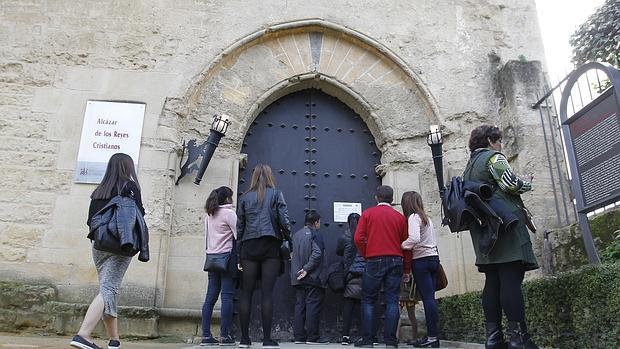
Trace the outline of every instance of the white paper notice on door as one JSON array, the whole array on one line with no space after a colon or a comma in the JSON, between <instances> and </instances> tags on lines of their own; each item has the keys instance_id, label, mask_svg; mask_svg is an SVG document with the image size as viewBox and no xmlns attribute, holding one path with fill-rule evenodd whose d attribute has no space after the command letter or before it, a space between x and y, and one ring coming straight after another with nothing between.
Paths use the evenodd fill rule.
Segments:
<instances>
[{"instance_id":1,"label":"white paper notice on door","mask_svg":"<svg viewBox=\"0 0 620 349\"><path fill-rule=\"evenodd\" d=\"M347 219L350 213L357 213L361 215L362 211L362 203L342 202L333 202L334 212L334 222L336 223L343 222L347 222Z\"/></svg>"}]
</instances>

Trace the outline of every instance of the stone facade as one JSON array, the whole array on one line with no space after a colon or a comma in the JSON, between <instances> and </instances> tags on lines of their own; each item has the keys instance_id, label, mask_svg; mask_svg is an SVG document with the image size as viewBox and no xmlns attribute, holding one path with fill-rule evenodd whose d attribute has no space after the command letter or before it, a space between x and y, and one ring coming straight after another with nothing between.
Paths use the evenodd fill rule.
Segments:
<instances>
[{"instance_id":1,"label":"stone facade","mask_svg":"<svg viewBox=\"0 0 620 349\"><path fill-rule=\"evenodd\" d=\"M467 160L466 143L471 129L483 122L499 124L507 131L508 153L518 173L536 172L536 190L524 199L533 206L542 226L553 224L551 186L537 112L529 109L544 81L542 70L543 53L534 0L342 2L323 0L309 2L169 0L151 1L4 1L0 1L0 148L4 183L0 200L0 278L18 282L55 284L60 302L85 303L95 294L97 281L85 229L89 198L94 186L72 183L85 107L88 100L132 100L146 103L139 167L139 173L151 236L151 262L132 264L125 279L121 304L164 309L199 309L204 295L207 275L201 271L204 256L203 207L206 196L215 186L228 185L236 191L242 141L249 125L265 106L290 92L314 86L340 99L363 117L383 155L378 170L385 184L394 185L397 197L407 189L420 190L438 227L439 201L426 133L430 124L440 124L445 135L444 154L446 176L460 174ZM201 186L194 186L188 178L174 185L178 170L180 139L206 138L213 113L231 114L233 123L208 168ZM443 295L479 289L483 281L473 265L473 250L467 233L455 235L444 228L439 229L440 252L451 283ZM524 57L528 62L513 61Z\"/></svg>"}]
</instances>

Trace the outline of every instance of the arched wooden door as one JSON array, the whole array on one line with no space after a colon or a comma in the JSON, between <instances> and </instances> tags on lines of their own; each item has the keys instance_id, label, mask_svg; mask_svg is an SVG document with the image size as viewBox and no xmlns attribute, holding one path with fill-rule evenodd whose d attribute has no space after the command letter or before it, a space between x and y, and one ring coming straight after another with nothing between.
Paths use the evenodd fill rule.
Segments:
<instances>
[{"instance_id":1,"label":"arched wooden door","mask_svg":"<svg viewBox=\"0 0 620 349\"><path fill-rule=\"evenodd\" d=\"M278 187L284 194L288 206L293 232L302 228L306 211L315 210L320 213L322 225L320 230L326 245L325 264L329 265L341 259L335 252L338 238L342 235L347 225L334 219L334 203L359 203L365 209L376 204L373 199L375 188L381 184L380 179L375 173L375 167L379 164L381 155L365 123L354 111L334 97L328 95L317 89L307 89L284 96L263 110L249 128L243 143L242 152L248 155L247 165L239 174L239 192L245 191L249 186L252 170L259 162L272 166ZM291 340L294 309L294 290L290 285L290 272L288 264L285 272L278 280L274 293L274 339ZM340 338L341 304L342 298L328 290L320 330L333 340ZM251 328L252 337L256 339L262 338L257 294L254 301Z\"/></svg>"}]
</instances>

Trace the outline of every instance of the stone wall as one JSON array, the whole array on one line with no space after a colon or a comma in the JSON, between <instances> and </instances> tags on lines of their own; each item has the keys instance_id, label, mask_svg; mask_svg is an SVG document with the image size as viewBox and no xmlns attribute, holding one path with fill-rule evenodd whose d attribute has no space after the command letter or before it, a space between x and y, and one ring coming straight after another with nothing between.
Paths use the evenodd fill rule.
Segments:
<instances>
[{"instance_id":1,"label":"stone wall","mask_svg":"<svg viewBox=\"0 0 620 349\"><path fill-rule=\"evenodd\" d=\"M551 229L548 234L549 253L549 257L546 262L549 266L548 270L549 274L556 274L562 272L571 271L589 263L583 240L581 229L578 223L575 223L558 229ZM597 252L602 261L611 263L615 260L606 260L602 258L605 254L606 249L616 241L620 239L620 209L615 208L589 217L589 224Z\"/></svg>"},{"instance_id":2,"label":"stone wall","mask_svg":"<svg viewBox=\"0 0 620 349\"><path fill-rule=\"evenodd\" d=\"M85 235L88 198L95 186L72 183L85 105L88 99L141 101L147 104L138 170L151 234L151 262L132 264L125 279L121 303L135 306L197 309L201 304L207 279L201 268L204 256L203 203L210 190L223 184L236 188L238 165L243 156L241 143L249 124L266 105L288 92L309 87L318 87L342 100L360 114L371 130L383 154L379 170L385 183L395 186L397 196L408 188L420 190L435 222L439 225L439 203L430 153L424 137L429 124L441 124L445 134L444 159L449 176L461 172L467 159L466 142L470 130L482 122L497 123L514 132L510 149L518 173L539 172L545 162L537 130L536 111L527 109L535 89L543 83L540 63L506 63L521 56L533 61L544 61L533 0L376 2L369 0L352 3L321 0L311 2L170 0L118 2L96 1L0 1L0 162L4 184L0 200L0 278L28 282L42 282L56 285L59 301L85 303L96 293L96 276ZM181 138L205 138L213 113L228 112L235 122L222 142L199 188L186 179L175 187ZM481 288L481 276L474 270L471 243L466 233L456 236L441 227L438 241L451 286L440 294L460 293ZM525 199L543 212L548 205L549 180L541 176L535 193ZM551 214L541 214L541 225L550 224Z\"/></svg>"},{"instance_id":3,"label":"stone wall","mask_svg":"<svg viewBox=\"0 0 620 349\"><path fill-rule=\"evenodd\" d=\"M89 304L77 304L58 301L58 293L53 285L34 285L1 281L0 286L0 331L7 332L14 332L25 331L50 334L72 335L78 331ZM125 337L156 338L162 335L172 336L185 341L191 340L200 335L201 322L200 317L200 311L175 311L153 307L119 306L119 332ZM99 323L93 334L105 339L106 334L103 323ZM213 319L214 331L218 330L219 316Z\"/></svg>"}]
</instances>

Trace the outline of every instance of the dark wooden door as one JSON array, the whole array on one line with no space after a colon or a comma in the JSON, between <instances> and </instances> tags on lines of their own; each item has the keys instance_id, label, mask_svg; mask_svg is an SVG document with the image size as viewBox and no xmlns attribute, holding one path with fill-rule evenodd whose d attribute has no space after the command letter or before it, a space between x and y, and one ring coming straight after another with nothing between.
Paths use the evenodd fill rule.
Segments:
<instances>
[{"instance_id":1,"label":"dark wooden door","mask_svg":"<svg viewBox=\"0 0 620 349\"><path fill-rule=\"evenodd\" d=\"M243 142L242 151L248 155L248 165L240 172L239 191L245 191L249 186L252 169L261 162L271 166L279 189L283 192L288 206L293 232L302 228L306 211L315 210L320 213L322 225L320 230L326 245L326 255L325 262L327 266L341 259L335 253L337 241L346 227L346 223L334 222L334 202L362 203L362 210L374 205L373 194L380 181L374 169L379 163L381 155L366 125L355 112L336 98L315 89L307 89L285 96L264 109L250 127ZM290 270L287 264L285 273L279 278L274 293L274 324L273 335L275 339L288 340L293 339L292 328L294 309L294 290L290 285ZM340 338L341 298L328 290L321 325L322 333L333 340ZM254 300L251 328L252 337L256 339L262 338L258 307L259 297L257 293Z\"/></svg>"}]
</instances>

